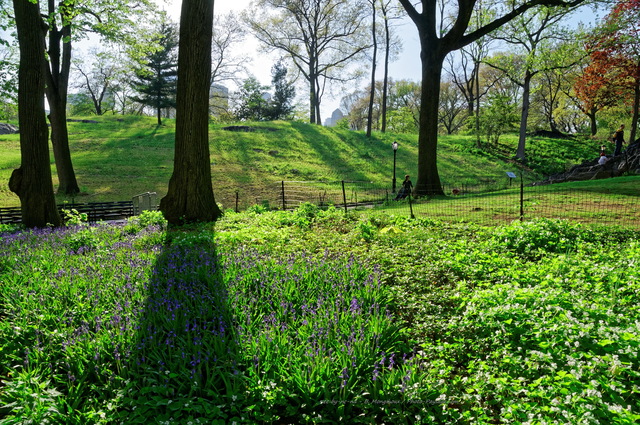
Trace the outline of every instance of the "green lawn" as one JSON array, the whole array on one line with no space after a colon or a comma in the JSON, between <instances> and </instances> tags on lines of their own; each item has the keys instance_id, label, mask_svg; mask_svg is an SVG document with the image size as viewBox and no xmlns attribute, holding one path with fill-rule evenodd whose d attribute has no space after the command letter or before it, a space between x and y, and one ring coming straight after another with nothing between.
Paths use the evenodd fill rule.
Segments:
<instances>
[{"instance_id":1,"label":"green lawn","mask_svg":"<svg viewBox=\"0 0 640 425\"><path fill-rule=\"evenodd\" d=\"M417 175L417 135L375 133L370 140L361 132L328 128L297 122L266 122L262 123L242 123L254 128L254 132L233 132L224 130L225 125L210 124L211 169L216 199L227 208L234 203L236 190L246 194L245 201L251 203L260 198L260 193L282 181L363 181L390 184L393 171L392 141L398 141L400 145L397 155L397 175L400 182L404 174ZM99 123L69 122L70 145L74 167L82 193L73 200L80 202L127 200L140 193L155 191L160 197L165 195L173 164L174 121L167 119L164 125L158 127L153 117L107 115L99 117L83 117ZM444 184L463 184L504 180L505 171L518 171L519 167L512 159L517 139L513 136L504 136L499 145L477 148L473 136L441 136L439 143L439 171ZM569 165L597 155L598 141L563 141L533 138L528 142L532 160L526 171L531 178L537 178L546 173L560 171ZM19 135L0 136L0 206L19 206L19 199L8 190L8 181L12 170L20 166ZM51 155L54 187L58 181ZM59 202L72 200L59 196Z\"/></svg>"}]
</instances>

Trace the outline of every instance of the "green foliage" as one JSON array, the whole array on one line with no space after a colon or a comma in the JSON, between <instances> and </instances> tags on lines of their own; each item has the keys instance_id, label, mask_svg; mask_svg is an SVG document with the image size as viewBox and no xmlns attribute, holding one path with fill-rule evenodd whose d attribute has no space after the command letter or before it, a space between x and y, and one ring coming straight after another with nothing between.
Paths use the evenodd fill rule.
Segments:
<instances>
[{"instance_id":1,"label":"green foliage","mask_svg":"<svg viewBox=\"0 0 640 425\"><path fill-rule=\"evenodd\" d=\"M100 242L95 228L84 228L72 233L67 237L66 244L69 250L74 253L83 253L94 250L100 246Z\"/></svg>"},{"instance_id":2,"label":"green foliage","mask_svg":"<svg viewBox=\"0 0 640 425\"><path fill-rule=\"evenodd\" d=\"M148 213L147 227L132 233L116 226L81 227L0 234L0 312L0 368L4 386L0 396L0 413L6 423L24 423L28 420L74 423L303 423L364 422L474 424L539 422L620 424L638 421L638 341L640 233L634 231L551 220L517 223L492 229L384 214L361 214L305 204L298 211L270 211L226 215L215 224L163 230L159 214ZM69 242L84 239L83 245L72 251Z\"/></svg>"},{"instance_id":3,"label":"green foliage","mask_svg":"<svg viewBox=\"0 0 640 425\"><path fill-rule=\"evenodd\" d=\"M248 77L243 83L236 95L234 113L237 119L241 121L264 121L267 117L269 106L264 94L270 87L262 85L255 77Z\"/></svg>"},{"instance_id":4,"label":"green foliage","mask_svg":"<svg viewBox=\"0 0 640 425\"><path fill-rule=\"evenodd\" d=\"M513 130L520 117L516 110L516 106L509 96L499 94L489 95L486 106L482 111L480 115L480 131L487 137L487 141L492 144L497 144L501 136L505 133ZM478 119L474 117L470 119Z\"/></svg>"},{"instance_id":5,"label":"green foliage","mask_svg":"<svg viewBox=\"0 0 640 425\"><path fill-rule=\"evenodd\" d=\"M62 209L63 217L63 221L66 226L79 226L87 223L88 219L88 215L85 213L80 213L75 209L68 210L66 209Z\"/></svg>"},{"instance_id":6,"label":"green foliage","mask_svg":"<svg viewBox=\"0 0 640 425\"><path fill-rule=\"evenodd\" d=\"M536 219L537 220L522 222L515 222L512 226L497 228L493 237L497 241L507 249L521 255L532 258L535 258L547 252L560 253L564 253L575 250L578 245L582 242L581 237L583 230L581 225L562 220Z\"/></svg>"},{"instance_id":7,"label":"green foliage","mask_svg":"<svg viewBox=\"0 0 640 425\"><path fill-rule=\"evenodd\" d=\"M292 82L286 80L288 71L281 58L272 68L272 83L274 90L272 97L265 112L265 118L269 120L275 120L290 119L294 109L293 102L295 95L295 88Z\"/></svg>"},{"instance_id":8,"label":"green foliage","mask_svg":"<svg viewBox=\"0 0 640 425\"><path fill-rule=\"evenodd\" d=\"M23 369L12 372L6 381L6 385L3 389L2 401L4 405L0 406L0 413L14 413L2 422L5 424L44 424L64 421L64 417L60 407L63 394L57 391L50 380L43 380L41 374L31 370L28 366Z\"/></svg>"},{"instance_id":9,"label":"green foliage","mask_svg":"<svg viewBox=\"0 0 640 425\"><path fill-rule=\"evenodd\" d=\"M136 72L136 79L132 82L132 86L139 96L132 98L137 102L155 109L158 117L158 124L160 124L161 110L175 106L175 100L177 81L177 64L178 30L177 25L163 21L158 29L157 40L158 47L150 50L142 60L142 62Z\"/></svg>"},{"instance_id":10,"label":"green foliage","mask_svg":"<svg viewBox=\"0 0 640 425\"><path fill-rule=\"evenodd\" d=\"M157 211L145 210L136 218L141 227L145 228L151 226L158 226L162 230L166 228L167 222L163 215L161 211Z\"/></svg>"}]
</instances>

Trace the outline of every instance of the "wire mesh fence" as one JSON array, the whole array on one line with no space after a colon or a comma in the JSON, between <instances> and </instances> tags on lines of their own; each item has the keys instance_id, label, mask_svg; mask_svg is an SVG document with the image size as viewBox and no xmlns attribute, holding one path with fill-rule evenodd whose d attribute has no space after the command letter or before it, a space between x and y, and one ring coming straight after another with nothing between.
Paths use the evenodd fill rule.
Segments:
<instances>
[{"instance_id":1,"label":"wire mesh fence","mask_svg":"<svg viewBox=\"0 0 640 425\"><path fill-rule=\"evenodd\" d=\"M500 179L486 179L482 181L464 181L460 184L444 183L442 187L445 196L395 199L397 193L392 193L390 185L381 183L345 181L324 182L312 181L285 181L263 185L247 185L217 198L225 207L241 211L257 204L270 209L295 209L304 201L324 207L330 205L347 210L361 208L381 207L393 214L455 222L467 222L488 225L505 223L520 219L547 218L561 218L587 223L615 224L628 227L640 228L640 187L637 180L628 185L628 189L615 193L608 193L593 185L581 187L561 185L534 186L520 176L518 178Z\"/></svg>"}]
</instances>

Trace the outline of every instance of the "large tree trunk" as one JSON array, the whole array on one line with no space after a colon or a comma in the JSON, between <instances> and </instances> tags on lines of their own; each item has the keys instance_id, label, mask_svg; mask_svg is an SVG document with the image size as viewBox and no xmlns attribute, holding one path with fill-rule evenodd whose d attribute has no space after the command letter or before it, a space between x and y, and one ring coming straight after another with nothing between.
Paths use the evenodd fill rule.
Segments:
<instances>
[{"instance_id":1,"label":"large tree trunk","mask_svg":"<svg viewBox=\"0 0 640 425\"><path fill-rule=\"evenodd\" d=\"M434 46L434 42L429 43L421 37L422 84L421 89L421 104L419 113L420 121L418 139L418 175L414 191L416 196L433 195L444 195L441 184L437 167L438 117L440 86L444 56L438 54L436 49L427 47Z\"/></svg>"},{"instance_id":2,"label":"large tree trunk","mask_svg":"<svg viewBox=\"0 0 640 425\"><path fill-rule=\"evenodd\" d=\"M49 28L49 49L48 53L50 69L46 72L47 79L46 88L46 93L50 109L51 140L59 183L58 192L71 195L79 192L79 188L74 171L70 154L66 112L68 85L71 62L71 30L70 23L66 24L59 30L53 21ZM48 13L52 16L56 13L56 4L54 0L48 0ZM72 5L64 4L65 9L60 12L64 15L70 15L72 11Z\"/></svg>"},{"instance_id":3,"label":"large tree trunk","mask_svg":"<svg viewBox=\"0 0 640 425\"><path fill-rule=\"evenodd\" d=\"M526 159L525 149L526 141L526 134L528 117L530 106L530 85L533 74L526 70L523 87L523 96L520 127L519 132L519 141L516 154L516 158L524 162Z\"/></svg>"},{"instance_id":4,"label":"large tree trunk","mask_svg":"<svg viewBox=\"0 0 640 425\"><path fill-rule=\"evenodd\" d=\"M390 46L391 38L389 26L388 21L388 17L386 13L386 9L383 8L385 29L385 44L384 67L383 86L382 91L381 114L381 132L386 133L387 110L388 94L388 72L389 68Z\"/></svg>"},{"instance_id":5,"label":"large tree trunk","mask_svg":"<svg viewBox=\"0 0 640 425\"><path fill-rule=\"evenodd\" d=\"M49 224L59 227L61 220L56 206L52 180L48 143L48 129L45 116L44 100L45 82L45 45L44 40L45 28L40 16L39 5L28 0L13 0L20 52L18 99L21 155L21 167L13 171L9 183L9 189L19 196L21 202L22 222L26 227L44 227Z\"/></svg>"},{"instance_id":6,"label":"large tree trunk","mask_svg":"<svg viewBox=\"0 0 640 425\"><path fill-rule=\"evenodd\" d=\"M214 221L223 214L216 204L212 187L208 130L208 111L209 85L211 70L211 44L214 0L183 0L181 9L176 108L176 132L174 170L170 180L167 195L160 201L160 209L170 224L180 224L185 222Z\"/></svg>"},{"instance_id":7,"label":"large tree trunk","mask_svg":"<svg viewBox=\"0 0 640 425\"><path fill-rule=\"evenodd\" d=\"M66 111L66 102L58 96L54 89L48 89L48 101L50 109L49 119L51 126L51 140L53 148L54 158L59 181L58 192L62 194L74 194L79 192L79 187L76 178L72 163L69 145Z\"/></svg>"}]
</instances>

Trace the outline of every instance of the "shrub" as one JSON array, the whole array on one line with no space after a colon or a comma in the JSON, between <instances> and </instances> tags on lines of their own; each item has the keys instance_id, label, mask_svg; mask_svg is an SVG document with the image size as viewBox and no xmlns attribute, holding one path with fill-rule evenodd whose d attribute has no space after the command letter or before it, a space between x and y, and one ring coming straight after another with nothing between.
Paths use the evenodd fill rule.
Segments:
<instances>
[{"instance_id":1,"label":"shrub","mask_svg":"<svg viewBox=\"0 0 640 425\"><path fill-rule=\"evenodd\" d=\"M495 242L507 249L529 258L535 258L543 255L548 252L560 253L575 250L578 245L581 241L581 237L583 233L583 227L579 224L570 222L565 220L543 219L537 219L532 221L520 222L515 222L510 225L497 228L494 234L493 238Z\"/></svg>"}]
</instances>

